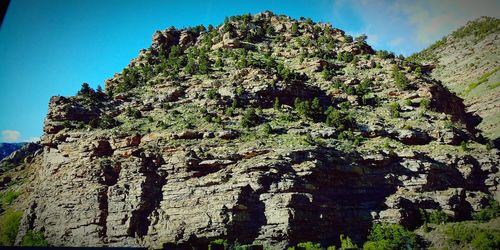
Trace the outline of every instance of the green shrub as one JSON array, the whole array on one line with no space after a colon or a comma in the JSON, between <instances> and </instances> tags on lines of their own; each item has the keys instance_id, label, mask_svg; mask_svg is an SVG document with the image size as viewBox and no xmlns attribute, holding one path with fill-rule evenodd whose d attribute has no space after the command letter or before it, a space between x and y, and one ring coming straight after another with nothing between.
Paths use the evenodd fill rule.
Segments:
<instances>
[{"instance_id":1,"label":"green shrub","mask_svg":"<svg viewBox=\"0 0 500 250\"><path fill-rule=\"evenodd\" d=\"M400 90L407 90L409 86L409 81L403 72L400 71L398 66L394 65L394 66L392 70L392 76L394 79L396 87Z\"/></svg>"},{"instance_id":2,"label":"green shrub","mask_svg":"<svg viewBox=\"0 0 500 250\"><path fill-rule=\"evenodd\" d=\"M273 106L275 110L279 110L281 106L280 103L279 98L277 97L275 97L275 100Z\"/></svg>"},{"instance_id":3,"label":"green shrub","mask_svg":"<svg viewBox=\"0 0 500 250\"><path fill-rule=\"evenodd\" d=\"M445 234L448 238L448 242L459 245L464 245L469 244L475 249L487 250L488 249L494 250L495 249L500 249L500 230L485 229L479 228L475 226L469 226L461 224L453 224L445 229Z\"/></svg>"},{"instance_id":4,"label":"green shrub","mask_svg":"<svg viewBox=\"0 0 500 250\"><path fill-rule=\"evenodd\" d=\"M303 242L299 243L295 246L293 247L289 247L288 250L323 250L326 248L321 247L321 244L308 241L310 242Z\"/></svg>"},{"instance_id":5,"label":"green shrub","mask_svg":"<svg viewBox=\"0 0 500 250\"><path fill-rule=\"evenodd\" d=\"M347 114L332 107L329 107L325 113L326 114L326 118L325 123L329 126L337 128L339 131L343 131L352 127L354 123L354 122L351 116Z\"/></svg>"},{"instance_id":6,"label":"green shrub","mask_svg":"<svg viewBox=\"0 0 500 250\"><path fill-rule=\"evenodd\" d=\"M19 228L19 224L21 219L23 215L23 213L19 211L10 210L6 210L0 217L0 245L6 246L10 246L14 244L16 236L17 236Z\"/></svg>"},{"instance_id":7,"label":"green shrub","mask_svg":"<svg viewBox=\"0 0 500 250\"><path fill-rule=\"evenodd\" d=\"M490 202L488 206L481 210L472 214L472 216L475 220L482 221L484 222L500 216L500 205L498 201L494 200L490 200Z\"/></svg>"},{"instance_id":8,"label":"green shrub","mask_svg":"<svg viewBox=\"0 0 500 250\"><path fill-rule=\"evenodd\" d=\"M353 243L349 236L346 236L344 239L344 235L340 235L340 241L341 245L340 249L342 250L353 249L358 249L357 245Z\"/></svg>"},{"instance_id":9,"label":"green shrub","mask_svg":"<svg viewBox=\"0 0 500 250\"><path fill-rule=\"evenodd\" d=\"M207 91L207 98L212 99L218 99L220 96L220 94L219 94L217 89L213 88Z\"/></svg>"},{"instance_id":10,"label":"green shrub","mask_svg":"<svg viewBox=\"0 0 500 250\"><path fill-rule=\"evenodd\" d=\"M406 229L402 226L398 224L387 224L384 223L380 224L374 224L371 229L368 237L368 241L363 245L363 249L368 249L372 250L379 249L389 250L406 249L417 249L421 247L417 240L416 234Z\"/></svg>"},{"instance_id":11,"label":"green shrub","mask_svg":"<svg viewBox=\"0 0 500 250\"><path fill-rule=\"evenodd\" d=\"M263 134L268 135L272 133L273 131L273 130L270 124L267 123L263 125L262 130Z\"/></svg>"},{"instance_id":12,"label":"green shrub","mask_svg":"<svg viewBox=\"0 0 500 250\"><path fill-rule=\"evenodd\" d=\"M443 211L439 209L429 212L425 210L421 209L420 211L423 221L428 223L437 224L443 224L449 221L450 219L450 217Z\"/></svg>"},{"instance_id":13,"label":"green shrub","mask_svg":"<svg viewBox=\"0 0 500 250\"><path fill-rule=\"evenodd\" d=\"M105 114L103 114L99 122L99 127L103 129L109 129L119 125L118 121L117 121L109 115Z\"/></svg>"},{"instance_id":14,"label":"green shrub","mask_svg":"<svg viewBox=\"0 0 500 250\"><path fill-rule=\"evenodd\" d=\"M370 89L373 83L372 82L370 79L363 79L359 85L357 86L356 90L356 94L362 96L369 93L370 91Z\"/></svg>"},{"instance_id":15,"label":"green shrub","mask_svg":"<svg viewBox=\"0 0 500 250\"><path fill-rule=\"evenodd\" d=\"M384 50L380 50L376 52L376 54L379 58L384 59L390 58L394 58L395 56L393 52L391 52Z\"/></svg>"},{"instance_id":16,"label":"green shrub","mask_svg":"<svg viewBox=\"0 0 500 250\"><path fill-rule=\"evenodd\" d=\"M298 26L297 22L294 22L292 25L291 29L291 33L296 36L297 34L298 36Z\"/></svg>"},{"instance_id":17,"label":"green shrub","mask_svg":"<svg viewBox=\"0 0 500 250\"><path fill-rule=\"evenodd\" d=\"M220 239L216 239L216 240L211 241L208 246L208 249L211 250L221 250L228 249L228 244L227 240Z\"/></svg>"},{"instance_id":18,"label":"green shrub","mask_svg":"<svg viewBox=\"0 0 500 250\"><path fill-rule=\"evenodd\" d=\"M398 118L400 114L399 111L400 113L400 107L399 103L395 102L393 102L389 104L389 111L392 117L394 118Z\"/></svg>"},{"instance_id":19,"label":"green shrub","mask_svg":"<svg viewBox=\"0 0 500 250\"><path fill-rule=\"evenodd\" d=\"M420 108L424 109L428 109L430 106L431 100L427 98L423 98L422 100L421 98L420 104Z\"/></svg>"},{"instance_id":20,"label":"green shrub","mask_svg":"<svg viewBox=\"0 0 500 250\"><path fill-rule=\"evenodd\" d=\"M414 73L414 74L416 78L421 78L422 76L422 70L420 66L419 66L415 68Z\"/></svg>"},{"instance_id":21,"label":"green shrub","mask_svg":"<svg viewBox=\"0 0 500 250\"><path fill-rule=\"evenodd\" d=\"M22 246L29 246L44 247L49 246L48 242L46 241L44 236L42 232L35 232L31 230L29 230L22 239L21 243L19 244Z\"/></svg>"},{"instance_id":22,"label":"green shrub","mask_svg":"<svg viewBox=\"0 0 500 250\"><path fill-rule=\"evenodd\" d=\"M253 127L259 124L259 117L256 113L255 109L253 108L250 108L246 109L243 115L241 122L241 126L246 128Z\"/></svg>"},{"instance_id":23,"label":"green shrub","mask_svg":"<svg viewBox=\"0 0 500 250\"><path fill-rule=\"evenodd\" d=\"M294 101L294 104L295 110L299 116L303 117L304 118L310 117L312 112L310 103L307 99L303 101L298 98L297 97Z\"/></svg>"},{"instance_id":24,"label":"green shrub","mask_svg":"<svg viewBox=\"0 0 500 250\"><path fill-rule=\"evenodd\" d=\"M9 205L21 194L20 192L16 192L11 190L7 190L1 197L1 203L2 207L8 206Z\"/></svg>"},{"instance_id":25,"label":"green shrub","mask_svg":"<svg viewBox=\"0 0 500 250\"><path fill-rule=\"evenodd\" d=\"M471 242L471 244L474 249L487 250L491 250L500 249L500 232L498 231L483 231L477 234L476 234L474 238Z\"/></svg>"},{"instance_id":26,"label":"green shrub","mask_svg":"<svg viewBox=\"0 0 500 250\"><path fill-rule=\"evenodd\" d=\"M470 151L470 148L468 148L467 143L466 141L463 141L460 143L460 147L463 152L467 152Z\"/></svg>"}]
</instances>

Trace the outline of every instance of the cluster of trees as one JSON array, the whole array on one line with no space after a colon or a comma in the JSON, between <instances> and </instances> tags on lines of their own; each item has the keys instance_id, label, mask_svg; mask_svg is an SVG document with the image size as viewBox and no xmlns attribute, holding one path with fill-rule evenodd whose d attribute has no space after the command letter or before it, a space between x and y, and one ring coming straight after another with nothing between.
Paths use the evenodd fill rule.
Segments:
<instances>
[{"instance_id":1,"label":"cluster of trees","mask_svg":"<svg viewBox=\"0 0 500 250\"><path fill-rule=\"evenodd\" d=\"M337 58L338 60L348 63L352 62L354 58L354 56L351 52L345 51L341 51L343 52L338 53Z\"/></svg>"},{"instance_id":2,"label":"cluster of trees","mask_svg":"<svg viewBox=\"0 0 500 250\"><path fill-rule=\"evenodd\" d=\"M106 96L103 91L101 86L99 84L95 91L94 89L90 87L88 83L83 83L81 86L80 90L77 92L77 96L78 96L82 97L91 102L99 101L105 99Z\"/></svg>"},{"instance_id":3,"label":"cluster of trees","mask_svg":"<svg viewBox=\"0 0 500 250\"><path fill-rule=\"evenodd\" d=\"M208 49L205 47L200 48L200 49L193 47L189 52L187 56L187 63L184 69L184 72L191 75L196 74L207 74L210 72L211 68L211 62L208 55Z\"/></svg>"},{"instance_id":4,"label":"cluster of trees","mask_svg":"<svg viewBox=\"0 0 500 250\"><path fill-rule=\"evenodd\" d=\"M181 47L176 45L170 47L168 53L162 48L160 49L159 54L160 63L156 69L156 73L165 73L163 74L176 78L179 72L180 72L181 68L185 66L187 62L186 57Z\"/></svg>"},{"instance_id":5,"label":"cluster of trees","mask_svg":"<svg viewBox=\"0 0 500 250\"><path fill-rule=\"evenodd\" d=\"M315 120L319 119L324 116L323 115L323 109L317 97L315 97L312 101L312 102L308 100L302 100L298 98L294 99L294 104L295 110L300 117L305 118L309 118Z\"/></svg>"},{"instance_id":6,"label":"cluster of trees","mask_svg":"<svg viewBox=\"0 0 500 250\"><path fill-rule=\"evenodd\" d=\"M392 69L392 76L395 82L396 87L400 90L407 90L409 87L409 81L408 79L403 72L400 71L398 66L396 65L394 65Z\"/></svg>"},{"instance_id":7,"label":"cluster of trees","mask_svg":"<svg viewBox=\"0 0 500 250\"><path fill-rule=\"evenodd\" d=\"M374 224L368 237L368 241L363 244L362 248L358 247L348 236L340 235L339 240L340 245L338 247L333 245L329 246L325 246L319 243L311 242L302 242L288 248L288 250L335 250L333 249L346 250L364 249L371 250L382 250L419 249L423 247L417 238L416 234L397 224ZM237 241L230 241L222 239L217 239L212 241L203 247L212 250L235 250L258 249L262 249L263 245L247 245L241 244ZM163 247L167 249L184 249L194 247L181 244L171 243L166 243Z\"/></svg>"}]
</instances>

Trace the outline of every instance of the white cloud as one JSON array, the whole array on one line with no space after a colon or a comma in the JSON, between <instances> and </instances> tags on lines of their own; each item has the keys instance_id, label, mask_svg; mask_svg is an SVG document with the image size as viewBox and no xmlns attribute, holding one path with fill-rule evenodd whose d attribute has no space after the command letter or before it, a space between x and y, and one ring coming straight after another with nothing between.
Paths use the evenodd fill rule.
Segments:
<instances>
[{"instance_id":1,"label":"white cloud","mask_svg":"<svg viewBox=\"0 0 500 250\"><path fill-rule=\"evenodd\" d=\"M401 1L395 2L392 7L397 10L403 13L407 16L409 22L414 26L417 39L422 43L428 44L436 41L445 35L462 26L468 21L473 20L482 16L500 17L500 1L496 0L445 0L437 1L433 0L411 1Z\"/></svg>"},{"instance_id":2,"label":"white cloud","mask_svg":"<svg viewBox=\"0 0 500 250\"><path fill-rule=\"evenodd\" d=\"M26 141L29 142L39 142L40 141L40 137L31 137Z\"/></svg>"},{"instance_id":3,"label":"white cloud","mask_svg":"<svg viewBox=\"0 0 500 250\"><path fill-rule=\"evenodd\" d=\"M2 130L1 133L2 137L2 141L10 143L13 142L19 142L17 141L21 138L21 134L19 131L13 130Z\"/></svg>"},{"instance_id":4,"label":"white cloud","mask_svg":"<svg viewBox=\"0 0 500 250\"><path fill-rule=\"evenodd\" d=\"M405 42L406 39L402 37L398 37L396 38L395 38L389 41L389 44L394 47L398 46Z\"/></svg>"}]
</instances>

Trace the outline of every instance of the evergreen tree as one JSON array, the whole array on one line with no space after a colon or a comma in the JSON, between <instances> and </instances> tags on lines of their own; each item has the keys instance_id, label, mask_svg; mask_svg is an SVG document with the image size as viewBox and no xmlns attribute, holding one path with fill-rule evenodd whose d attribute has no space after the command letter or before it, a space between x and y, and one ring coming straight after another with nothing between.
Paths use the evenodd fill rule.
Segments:
<instances>
[{"instance_id":1,"label":"evergreen tree","mask_svg":"<svg viewBox=\"0 0 500 250\"><path fill-rule=\"evenodd\" d=\"M292 25L291 29L291 33L295 36L298 35L298 26L297 22L294 22Z\"/></svg>"},{"instance_id":2,"label":"evergreen tree","mask_svg":"<svg viewBox=\"0 0 500 250\"><path fill-rule=\"evenodd\" d=\"M273 106L275 110L279 110L281 105L280 104L279 98L277 97L275 97L275 100Z\"/></svg>"},{"instance_id":3,"label":"evergreen tree","mask_svg":"<svg viewBox=\"0 0 500 250\"><path fill-rule=\"evenodd\" d=\"M90 87L88 83L82 83L81 88L77 93L77 95L83 96L87 96L87 97L91 96L94 92L94 90Z\"/></svg>"}]
</instances>

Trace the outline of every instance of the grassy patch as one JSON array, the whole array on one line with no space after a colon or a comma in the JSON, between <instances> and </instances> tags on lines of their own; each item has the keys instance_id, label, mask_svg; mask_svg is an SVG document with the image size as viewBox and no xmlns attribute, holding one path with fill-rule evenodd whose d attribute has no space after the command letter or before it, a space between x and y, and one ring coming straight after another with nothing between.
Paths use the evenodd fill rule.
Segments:
<instances>
[{"instance_id":1,"label":"grassy patch","mask_svg":"<svg viewBox=\"0 0 500 250\"><path fill-rule=\"evenodd\" d=\"M500 249L500 230L486 229L481 228L471 225L453 224L445 229L445 233L448 238L449 243L467 248L467 246L471 246L475 249Z\"/></svg>"},{"instance_id":2,"label":"grassy patch","mask_svg":"<svg viewBox=\"0 0 500 250\"><path fill-rule=\"evenodd\" d=\"M484 74L475 82L472 83L468 85L468 87L464 90L463 95L467 95L469 93L477 87L482 84L488 81L490 76L497 72L500 68L499 66L491 71Z\"/></svg>"},{"instance_id":3,"label":"grassy patch","mask_svg":"<svg viewBox=\"0 0 500 250\"><path fill-rule=\"evenodd\" d=\"M44 247L49 246L48 242L46 241L44 236L42 232L35 232L31 230L29 230L23 238L20 244L22 246L29 246Z\"/></svg>"},{"instance_id":4,"label":"grassy patch","mask_svg":"<svg viewBox=\"0 0 500 250\"><path fill-rule=\"evenodd\" d=\"M1 195L0 199L2 207L5 207L9 205L21 194L20 192L16 192L11 190L9 190L7 191Z\"/></svg>"},{"instance_id":5,"label":"grassy patch","mask_svg":"<svg viewBox=\"0 0 500 250\"><path fill-rule=\"evenodd\" d=\"M13 245L19 229L19 224L23 214L21 211L7 210L0 217L0 245L7 246Z\"/></svg>"}]
</instances>

